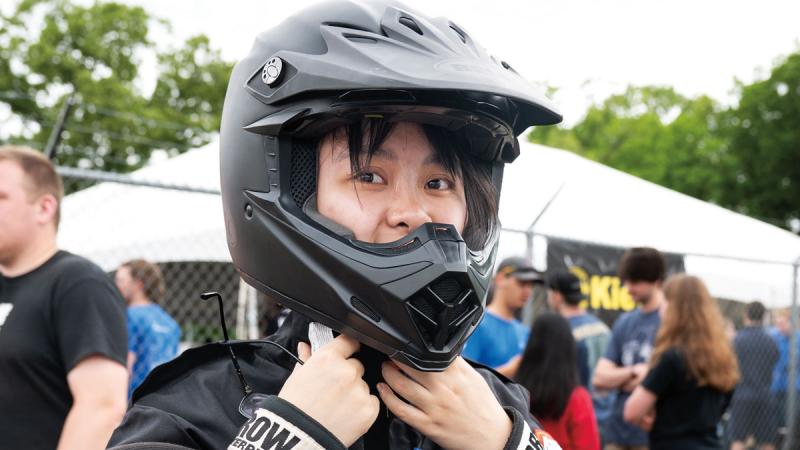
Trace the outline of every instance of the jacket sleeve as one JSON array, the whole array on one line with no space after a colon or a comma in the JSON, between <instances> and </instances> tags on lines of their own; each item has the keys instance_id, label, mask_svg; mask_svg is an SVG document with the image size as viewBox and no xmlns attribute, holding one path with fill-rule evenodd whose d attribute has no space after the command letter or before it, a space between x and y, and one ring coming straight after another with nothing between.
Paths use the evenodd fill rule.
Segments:
<instances>
[{"instance_id":1,"label":"jacket sleeve","mask_svg":"<svg viewBox=\"0 0 800 450\"><path fill-rule=\"evenodd\" d=\"M473 363L479 374L484 378L500 404L512 420L512 431L503 450L561 450L559 444L548 434L544 431L542 426L531 414L529 410L529 395L527 390L522 386L511 381L489 368Z\"/></svg>"},{"instance_id":2,"label":"jacket sleeve","mask_svg":"<svg viewBox=\"0 0 800 450\"><path fill-rule=\"evenodd\" d=\"M548 434L540 429L532 429L521 413L517 410L511 407L504 408L512 421L512 430L503 450L561 450L559 444Z\"/></svg>"},{"instance_id":3,"label":"jacket sleeve","mask_svg":"<svg viewBox=\"0 0 800 450\"><path fill-rule=\"evenodd\" d=\"M315 420L288 402L276 396L269 396L255 412L254 416L242 426L227 448L229 450L239 450L253 448L267 450L290 448L294 450L346 450L345 446L331 433Z\"/></svg>"},{"instance_id":4,"label":"jacket sleeve","mask_svg":"<svg viewBox=\"0 0 800 450\"><path fill-rule=\"evenodd\" d=\"M114 450L170 448L182 448L197 449L203 447L193 440L189 432L191 426L182 419L159 409L141 405L134 405L126 414L122 422L114 432L107 447Z\"/></svg>"}]
</instances>

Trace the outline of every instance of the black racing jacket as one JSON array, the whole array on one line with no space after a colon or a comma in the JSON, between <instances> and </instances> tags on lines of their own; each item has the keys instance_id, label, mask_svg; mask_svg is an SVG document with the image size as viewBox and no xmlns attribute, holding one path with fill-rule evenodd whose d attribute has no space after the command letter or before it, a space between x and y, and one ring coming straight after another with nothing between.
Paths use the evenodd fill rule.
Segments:
<instances>
[{"instance_id":1,"label":"black racing jacket","mask_svg":"<svg viewBox=\"0 0 800 450\"><path fill-rule=\"evenodd\" d=\"M277 333L264 340L214 343L187 350L170 362L156 367L134 393L128 410L122 422L112 435L109 446L115 450L172 449L231 449L254 450L288 449L344 449L343 445L323 427L277 395L296 363L290 355L265 341L271 341L294 351L301 340L308 342L308 320L296 313L291 313ZM538 450L558 448L554 441L540 443L551 438L541 432L541 427L528 411L529 397L525 389L486 367L470 362L483 377L513 422L512 433L504 449ZM438 445L395 417L382 405L378 418L367 433L351 446L349 450L439 450ZM242 375L254 392L264 394L258 414L248 419L239 409L245 394L231 359L229 347L233 350L240 366ZM362 345L362 350L355 355L365 366L365 379L376 396L375 384L380 380L380 365L387 357Z\"/></svg>"}]
</instances>

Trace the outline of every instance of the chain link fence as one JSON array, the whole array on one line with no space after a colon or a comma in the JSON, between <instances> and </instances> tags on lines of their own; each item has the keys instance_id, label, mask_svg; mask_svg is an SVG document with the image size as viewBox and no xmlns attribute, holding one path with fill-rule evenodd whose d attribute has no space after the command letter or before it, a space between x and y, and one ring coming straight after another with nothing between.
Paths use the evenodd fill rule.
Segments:
<instances>
[{"instance_id":1,"label":"chain link fence","mask_svg":"<svg viewBox=\"0 0 800 450\"><path fill-rule=\"evenodd\" d=\"M796 449L800 439L800 423L795 419L800 417L796 413L793 426L788 421L790 385L792 385L790 336L798 334L792 332L790 309L775 309L766 314L762 323L750 323L745 318L745 313L743 305L733 317L737 329L733 338L734 346L737 355L741 377L723 422L726 440L729 445L736 444L737 448L757 448ZM794 382L796 390L800 385Z\"/></svg>"},{"instance_id":2,"label":"chain link fence","mask_svg":"<svg viewBox=\"0 0 800 450\"><path fill-rule=\"evenodd\" d=\"M158 303L180 328L180 349L223 339L217 300L202 301L199 294L209 291L219 292L222 298L227 326L231 340L263 337L265 306L260 307L254 291L241 281L230 259L225 239L220 196L218 192L218 167L215 143L207 147L176 157L126 176L99 172L59 168L67 192L73 192L65 197L62 206L62 217L59 232L59 247L89 258L112 276L122 263L140 258L156 264L162 273L164 285L163 297ZM142 335L155 332L151 329L137 334Z\"/></svg>"}]
</instances>

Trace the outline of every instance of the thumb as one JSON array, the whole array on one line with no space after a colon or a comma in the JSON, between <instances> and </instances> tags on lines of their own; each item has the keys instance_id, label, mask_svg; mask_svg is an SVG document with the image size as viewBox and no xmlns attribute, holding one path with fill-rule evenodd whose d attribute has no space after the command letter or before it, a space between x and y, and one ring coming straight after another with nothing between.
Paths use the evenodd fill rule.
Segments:
<instances>
[{"instance_id":1,"label":"thumb","mask_svg":"<svg viewBox=\"0 0 800 450\"><path fill-rule=\"evenodd\" d=\"M309 344L301 341L298 344L297 350L299 359L305 362L310 358L311 354L311 348Z\"/></svg>"}]
</instances>

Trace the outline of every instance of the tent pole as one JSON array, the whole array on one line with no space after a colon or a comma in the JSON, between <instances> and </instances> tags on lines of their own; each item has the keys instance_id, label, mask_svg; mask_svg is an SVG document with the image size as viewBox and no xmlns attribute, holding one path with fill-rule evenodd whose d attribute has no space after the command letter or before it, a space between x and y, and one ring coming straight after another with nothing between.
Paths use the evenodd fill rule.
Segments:
<instances>
[{"instance_id":1,"label":"tent pole","mask_svg":"<svg viewBox=\"0 0 800 450\"><path fill-rule=\"evenodd\" d=\"M560 194L566 184L565 180L559 187L549 199L537 216L534 219L527 229L527 233L532 233L533 229L542 217L547 211Z\"/></svg>"},{"instance_id":2,"label":"tent pole","mask_svg":"<svg viewBox=\"0 0 800 450\"><path fill-rule=\"evenodd\" d=\"M525 255L527 260L533 264L533 251L534 241L533 243L534 234L531 230L525 231L526 243Z\"/></svg>"},{"instance_id":3,"label":"tent pole","mask_svg":"<svg viewBox=\"0 0 800 450\"><path fill-rule=\"evenodd\" d=\"M792 278L791 330L789 348L789 365L787 409L786 418L787 422L787 434L783 449L788 450L792 449L795 436L795 428L797 393L796 389L798 348L797 341L798 335L797 331L798 319L798 269L800 266L800 257L793 264L792 269L793 273Z\"/></svg>"}]
</instances>

